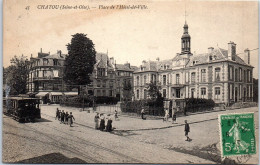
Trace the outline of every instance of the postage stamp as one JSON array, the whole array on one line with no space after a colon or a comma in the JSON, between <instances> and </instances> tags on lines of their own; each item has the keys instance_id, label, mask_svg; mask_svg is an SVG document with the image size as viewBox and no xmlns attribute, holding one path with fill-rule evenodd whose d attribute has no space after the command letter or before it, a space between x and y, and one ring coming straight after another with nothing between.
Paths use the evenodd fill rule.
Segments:
<instances>
[{"instance_id":1,"label":"postage stamp","mask_svg":"<svg viewBox=\"0 0 260 165\"><path fill-rule=\"evenodd\" d=\"M244 155L255 154L256 152L255 130L254 123L254 113L241 113L237 114L227 114L219 115L220 136L221 152L222 157L232 156L239 155Z\"/></svg>"}]
</instances>

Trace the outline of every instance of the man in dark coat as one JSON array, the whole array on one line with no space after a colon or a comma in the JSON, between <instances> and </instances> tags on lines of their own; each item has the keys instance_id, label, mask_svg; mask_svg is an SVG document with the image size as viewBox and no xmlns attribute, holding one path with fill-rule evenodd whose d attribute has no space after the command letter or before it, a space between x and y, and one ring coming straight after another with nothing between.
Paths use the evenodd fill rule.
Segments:
<instances>
[{"instance_id":1,"label":"man in dark coat","mask_svg":"<svg viewBox=\"0 0 260 165\"><path fill-rule=\"evenodd\" d=\"M57 107L55 120L58 118L59 118L59 109Z\"/></svg>"},{"instance_id":2,"label":"man in dark coat","mask_svg":"<svg viewBox=\"0 0 260 165\"><path fill-rule=\"evenodd\" d=\"M188 135L189 131L190 133L190 128L188 123L186 119L185 121L185 128L184 132L185 130L185 135L187 138L188 139L185 141L190 141L191 140Z\"/></svg>"},{"instance_id":3,"label":"man in dark coat","mask_svg":"<svg viewBox=\"0 0 260 165\"><path fill-rule=\"evenodd\" d=\"M61 123L64 123L65 115L64 109L63 111L62 109L61 116Z\"/></svg>"}]
</instances>

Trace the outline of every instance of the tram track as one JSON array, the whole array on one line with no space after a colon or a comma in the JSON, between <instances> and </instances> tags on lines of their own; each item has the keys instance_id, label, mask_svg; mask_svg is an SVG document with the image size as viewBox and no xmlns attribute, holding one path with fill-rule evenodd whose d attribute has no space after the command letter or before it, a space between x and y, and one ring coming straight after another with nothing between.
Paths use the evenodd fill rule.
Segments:
<instances>
[{"instance_id":1,"label":"tram track","mask_svg":"<svg viewBox=\"0 0 260 165\"><path fill-rule=\"evenodd\" d=\"M22 137L31 141L32 140L36 141L40 143L47 143L31 137L30 138L30 134L33 133L37 134L37 135L46 137L48 140L53 142L47 145L57 148L61 150L65 150L74 154L74 155L78 155L86 160L87 162L92 163L101 163L107 161L105 160L102 161L102 154L100 155L99 153L104 153L108 159L109 157L113 158L118 161L119 159L121 162L136 163L142 163L142 161L109 148L100 145L89 141L74 134L71 134L71 132L67 132L62 130L58 127L47 124L49 122L41 122L41 126L54 130L48 132L52 132L54 131L59 133L54 136L54 135L47 132L43 132L38 129L39 128L34 128L34 124L26 124L26 128L14 124L10 124L6 122L5 125L10 127L14 127L15 130L23 130L20 132L29 132L29 135L17 135ZM91 127L80 123L73 123L76 125L90 129L94 130L95 129ZM5 131L4 133L15 136L18 132L11 132ZM54 119L54 117L46 114L41 115L45 116L50 119ZM62 139L67 142L67 144L57 141L57 139ZM93 148L94 153L92 153L90 147ZM87 151L88 155L84 153ZM72 144L72 148L70 145L68 144ZM74 145L76 144L81 144L79 145ZM81 147L84 146L84 148Z\"/></svg>"},{"instance_id":2,"label":"tram track","mask_svg":"<svg viewBox=\"0 0 260 165\"><path fill-rule=\"evenodd\" d=\"M81 141L77 141L83 144L88 145L89 145L96 148L100 149L113 154L116 156L121 156L119 157L125 158L130 160L132 160L128 162L134 163L132 162L141 163L143 162L127 155L121 153L105 147L99 145L88 141L85 141L87 140L76 136L73 137L75 137L79 140ZM75 125L77 125L85 127L90 129L95 130L94 128L83 124L74 122ZM62 131L54 127L51 128L57 131L65 134L70 135L69 133ZM50 118L56 119L55 118L55 117L42 113L42 115L44 115Z\"/></svg>"}]
</instances>

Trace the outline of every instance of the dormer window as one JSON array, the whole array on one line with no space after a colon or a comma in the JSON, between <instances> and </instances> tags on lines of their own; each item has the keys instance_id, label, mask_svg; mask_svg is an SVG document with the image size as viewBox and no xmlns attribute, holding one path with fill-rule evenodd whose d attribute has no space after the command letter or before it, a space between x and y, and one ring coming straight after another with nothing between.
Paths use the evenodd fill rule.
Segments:
<instances>
[{"instance_id":1,"label":"dormer window","mask_svg":"<svg viewBox=\"0 0 260 165\"><path fill-rule=\"evenodd\" d=\"M209 61L212 61L213 57L212 59L212 55L209 56Z\"/></svg>"}]
</instances>

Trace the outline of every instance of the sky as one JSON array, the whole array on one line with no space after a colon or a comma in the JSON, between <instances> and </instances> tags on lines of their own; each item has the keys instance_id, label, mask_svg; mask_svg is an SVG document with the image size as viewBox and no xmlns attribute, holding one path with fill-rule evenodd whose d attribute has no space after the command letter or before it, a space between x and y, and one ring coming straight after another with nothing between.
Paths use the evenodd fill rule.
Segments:
<instances>
[{"instance_id":1,"label":"sky","mask_svg":"<svg viewBox=\"0 0 260 165\"><path fill-rule=\"evenodd\" d=\"M15 55L19 56L23 54L29 58L31 56L36 57L41 48L45 52L53 54L60 50L64 53L67 53L66 45L71 41L71 35L78 33L84 33L93 41L97 52L108 52L109 57L114 57L117 64L122 64L129 61L131 65L140 66L143 60L154 60L158 57L162 60L174 58L181 50L181 37L183 33L183 26L185 22L185 7L187 13L186 20L189 27L189 33L191 37L191 50L194 55L207 52L208 47L219 47L225 49L228 47L228 42L232 41L237 44L237 53L242 53L246 48L253 49L258 48L258 1L249 2L241 1L236 2L230 1L163 1L127 0L123 1L111 0L64 0L60 1L54 0L4 0L3 3L3 66L5 67L10 65L10 59ZM99 5L107 6L116 5L146 5L148 9L99 9ZM258 79L258 50L251 52L251 64L255 67L253 76ZM43 5L53 5L78 6L78 9L40 9ZM79 9L79 6L89 6L91 10ZM28 5L30 10L25 10Z\"/></svg>"}]
</instances>

